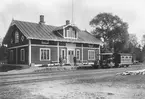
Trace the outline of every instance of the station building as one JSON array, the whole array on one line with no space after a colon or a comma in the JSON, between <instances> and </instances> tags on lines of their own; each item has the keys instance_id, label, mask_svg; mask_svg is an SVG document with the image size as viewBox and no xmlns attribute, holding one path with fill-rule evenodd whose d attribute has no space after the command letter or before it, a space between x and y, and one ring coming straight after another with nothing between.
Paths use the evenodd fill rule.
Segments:
<instances>
[{"instance_id":1,"label":"station building","mask_svg":"<svg viewBox=\"0 0 145 99\"><path fill-rule=\"evenodd\" d=\"M81 63L86 62L92 62L98 59L99 59L100 50L100 46L102 43L100 39L98 39L93 35L86 31L81 30L76 26L72 24L71 24L69 20L66 20L65 24L61 26L54 26L45 24L43 15L40 15L40 21L37 23L23 21L13 20L12 21L4 38L3 43L3 44L7 44L8 50L8 64L29 64L27 65L36 64L34 65L41 64L50 64L54 62L59 62L59 58L61 57L65 60L66 64L71 64L73 63L73 59L74 55L77 59L77 62Z\"/></svg>"}]
</instances>

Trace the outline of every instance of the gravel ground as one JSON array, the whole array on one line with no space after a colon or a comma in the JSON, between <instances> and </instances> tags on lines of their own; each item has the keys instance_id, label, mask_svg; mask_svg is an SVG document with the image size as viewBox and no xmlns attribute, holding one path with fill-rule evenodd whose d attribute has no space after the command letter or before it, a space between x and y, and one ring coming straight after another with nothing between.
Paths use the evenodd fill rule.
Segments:
<instances>
[{"instance_id":1,"label":"gravel ground","mask_svg":"<svg viewBox=\"0 0 145 99\"><path fill-rule=\"evenodd\" d=\"M145 95L145 86L144 81L145 83L145 77L142 75L133 75L129 76L118 76L116 77L112 76L108 76L100 78L96 77L86 77L74 79L64 80L51 81L34 83L27 84L13 85L4 87L0 87L0 99L144 99Z\"/></svg>"},{"instance_id":2,"label":"gravel ground","mask_svg":"<svg viewBox=\"0 0 145 99\"><path fill-rule=\"evenodd\" d=\"M107 73L101 76L97 76L97 74L95 75L82 77L74 78L62 80L47 81L34 83L22 84L12 85L0 87L0 99L145 99L145 75L127 75L125 76ZM119 72L119 68L114 70L118 70ZM137 67L138 69L137 70L141 69ZM100 70L103 71L107 71L105 70ZM132 67L135 68L137 68L136 67Z\"/></svg>"}]
</instances>

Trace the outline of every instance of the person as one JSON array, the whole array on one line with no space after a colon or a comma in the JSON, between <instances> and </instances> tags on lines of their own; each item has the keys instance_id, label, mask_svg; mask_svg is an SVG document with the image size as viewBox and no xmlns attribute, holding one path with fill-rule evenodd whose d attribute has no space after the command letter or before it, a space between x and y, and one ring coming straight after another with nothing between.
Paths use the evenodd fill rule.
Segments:
<instances>
[{"instance_id":1,"label":"person","mask_svg":"<svg viewBox=\"0 0 145 99\"><path fill-rule=\"evenodd\" d=\"M60 54L59 61L60 66L62 66L62 61L63 61L61 56Z\"/></svg>"},{"instance_id":2,"label":"person","mask_svg":"<svg viewBox=\"0 0 145 99\"><path fill-rule=\"evenodd\" d=\"M76 56L73 57L74 62L74 66L78 65L76 64L77 60L76 61Z\"/></svg>"}]
</instances>

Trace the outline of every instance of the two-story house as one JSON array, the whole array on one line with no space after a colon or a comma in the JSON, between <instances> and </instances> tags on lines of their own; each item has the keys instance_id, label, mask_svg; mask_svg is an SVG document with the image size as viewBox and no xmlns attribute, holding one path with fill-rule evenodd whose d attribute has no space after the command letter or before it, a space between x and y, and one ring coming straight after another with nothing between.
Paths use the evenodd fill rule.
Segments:
<instances>
[{"instance_id":1,"label":"two-story house","mask_svg":"<svg viewBox=\"0 0 145 99\"><path fill-rule=\"evenodd\" d=\"M89 62L93 62L94 60L99 59L100 47L101 41L91 34L86 31L81 30L76 26L70 23L68 19L65 24L66 25L60 26L56 26L46 25L44 21L44 16L40 14L40 22L36 23L14 20L13 19L8 30L4 38L3 43L8 45L8 64L26 64L31 65L32 63L35 64L49 64L52 62L59 62L59 57L63 58L67 64L69 64L73 63L73 57L76 56L77 60L77 62L81 62L82 63L85 61Z\"/></svg>"}]
</instances>

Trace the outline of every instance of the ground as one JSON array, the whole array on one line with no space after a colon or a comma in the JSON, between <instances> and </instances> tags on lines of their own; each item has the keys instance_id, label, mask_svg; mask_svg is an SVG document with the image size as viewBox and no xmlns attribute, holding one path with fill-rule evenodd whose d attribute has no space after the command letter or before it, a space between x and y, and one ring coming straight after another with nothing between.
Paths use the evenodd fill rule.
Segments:
<instances>
[{"instance_id":1,"label":"ground","mask_svg":"<svg viewBox=\"0 0 145 99\"><path fill-rule=\"evenodd\" d=\"M144 99L145 95L145 75L126 75L124 76L115 74L120 73L129 70L135 70L144 69L145 65L138 65L127 68L119 68L95 70L85 70L61 73L55 73L62 79L54 79L48 80L50 79L49 77L47 81L28 83L16 84L4 86L0 86L0 99ZM67 78L62 78L64 77L60 75L65 75L63 74L67 75ZM4 81L8 79L5 79L1 77ZM36 76L40 79L42 77Z\"/></svg>"}]
</instances>

